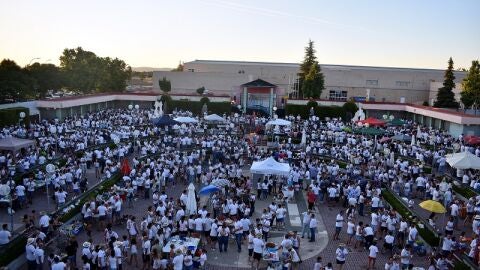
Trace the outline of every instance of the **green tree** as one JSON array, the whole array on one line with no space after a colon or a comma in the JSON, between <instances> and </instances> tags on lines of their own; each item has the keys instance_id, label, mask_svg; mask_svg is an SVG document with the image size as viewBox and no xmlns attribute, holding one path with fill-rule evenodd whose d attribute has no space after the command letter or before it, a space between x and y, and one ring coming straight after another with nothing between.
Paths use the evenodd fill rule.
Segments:
<instances>
[{"instance_id":1,"label":"green tree","mask_svg":"<svg viewBox=\"0 0 480 270\"><path fill-rule=\"evenodd\" d=\"M208 104L210 101L208 97L203 97L200 99L200 103L203 105L204 104Z\"/></svg>"},{"instance_id":2,"label":"green tree","mask_svg":"<svg viewBox=\"0 0 480 270\"><path fill-rule=\"evenodd\" d=\"M65 76L65 84L66 88L72 91L86 94L95 92L97 82L104 71L101 66L101 60L92 52L83 50L81 47L74 49L65 49L60 57L60 66Z\"/></svg>"},{"instance_id":3,"label":"green tree","mask_svg":"<svg viewBox=\"0 0 480 270\"><path fill-rule=\"evenodd\" d=\"M305 46L305 54L304 59L300 66L299 79L300 93L300 97L305 98L311 97L316 98L320 97L321 93L324 89L324 75L322 74L320 66L315 55L314 42L310 39L306 48Z\"/></svg>"},{"instance_id":4,"label":"green tree","mask_svg":"<svg viewBox=\"0 0 480 270\"><path fill-rule=\"evenodd\" d=\"M179 72L184 71L184 66L181 61L180 61L177 67L176 68L171 70L171 71L175 72Z\"/></svg>"},{"instance_id":5,"label":"green tree","mask_svg":"<svg viewBox=\"0 0 480 270\"><path fill-rule=\"evenodd\" d=\"M457 109L459 107L459 103L455 100L455 96L453 92L455 85L454 80L455 80L453 64L454 64L452 59L450 56L448 63L448 67L444 74L444 78L443 87L439 88L439 90L437 94L437 98L434 104L434 107L447 108L453 108Z\"/></svg>"},{"instance_id":6,"label":"green tree","mask_svg":"<svg viewBox=\"0 0 480 270\"><path fill-rule=\"evenodd\" d=\"M468 71L467 76L463 79L462 84L461 100L467 108L471 107L475 103L480 106L480 65L478 60L474 60L476 61L472 61L472 65Z\"/></svg>"},{"instance_id":7,"label":"green tree","mask_svg":"<svg viewBox=\"0 0 480 270\"><path fill-rule=\"evenodd\" d=\"M46 95L48 90L60 90L63 86L63 81L62 74L60 68L52 64L41 64L37 62L33 64L25 67L27 74L35 80L34 89L36 94L38 98L44 98Z\"/></svg>"},{"instance_id":8,"label":"green tree","mask_svg":"<svg viewBox=\"0 0 480 270\"><path fill-rule=\"evenodd\" d=\"M205 91L205 87L201 86L203 87L201 87L197 89L196 88L196 92L200 95L204 95L203 94Z\"/></svg>"},{"instance_id":9,"label":"green tree","mask_svg":"<svg viewBox=\"0 0 480 270\"><path fill-rule=\"evenodd\" d=\"M13 61L8 59L4 59L0 64L0 99L4 101L17 101L25 99L35 98L35 94L34 90L35 80L30 77L24 70Z\"/></svg>"},{"instance_id":10,"label":"green tree","mask_svg":"<svg viewBox=\"0 0 480 270\"><path fill-rule=\"evenodd\" d=\"M165 78L167 77L163 77L160 81L159 79L159 86L161 90L165 93L167 93L171 91L171 83L170 81Z\"/></svg>"},{"instance_id":11,"label":"green tree","mask_svg":"<svg viewBox=\"0 0 480 270\"><path fill-rule=\"evenodd\" d=\"M74 49L65 49L60 57L60 65L61 69L64 73L66 87L70 90L82 93L107 92L112 91L121 91L125 90L127 81L131 78L132 70L124 61L117 58L113 59L109 57L102 58L92 52L84 50L80 47Z\"/></svg>"},{"instance_id":12,"label":"green tree","mask_svg":"<svg viewBox=\"0 0 480 270\"><path fill-rule=\"evenodd\" d=\"M304 98L319 98L324 88L324 77L322 73L318 71L319 66L317 65L319 64L313 64L309 72L305 78L302 85L303 95Z\"/></svg>"}]
</instances>

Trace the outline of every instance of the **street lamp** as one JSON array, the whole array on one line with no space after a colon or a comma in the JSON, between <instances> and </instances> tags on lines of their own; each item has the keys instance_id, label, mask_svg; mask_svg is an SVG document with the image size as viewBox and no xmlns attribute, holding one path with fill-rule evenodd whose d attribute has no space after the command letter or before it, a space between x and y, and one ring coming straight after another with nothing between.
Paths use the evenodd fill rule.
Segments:
<instances>
[{"instance_id":1,"label":"street lamp","mask_svg":"<svg viewBox=\"0 0 480 270\"><path fill-rule=\"evenodd\" d=\"M53 135L54 133L55 139L55 151L57 155L58 153L58 140L57 129L55 125L53 125L50 127L50 131Z\"/></svg>"},{"instance_id":2,"label":"street lamp","mask_svg":"<svg viewBox=\"0 0 480 270\"><path fill-rule=\"evenodd\" d=\"M19 125L20 127L21 123L26 116L25 111L24 113L23 111L19 113Z\"/></svg>"},{"instance_id":3,"label":"street lamp","mask_svg":"<svg viewBox=\"0 0 480 270\"><path fill-rule=\"evenodd\" d=\"M137 103L135 106L136 111L137 110L139 110L139 106L140 107Z\"/></svg>"},{"instance_id":4,"label":"street lamp","mask_svg":"<svg viewBox=\"0 0 480 270\"><path fill-rule=\"evenodd\" d=\"M273 116L275 120L277 117L276 113L277 109L277 107L275 106L271 109L273 109Z\"/></svg>"},{"instance_id":5,"label":"street lamp","mask_svg":"<svg viewBox=\"0 0 480 270\"><path fill-rule=\"evenodd\" d=\"M131 110L133 109L133 105L131 103L129 106L128 104L128 109Z\"/></svg>"},{"instance_id":6,"label":"street lamp","mask_svg":"<svg viewBox=\"0 0 480 270\"><path fill-rule=\"evenodd\" d=\"M10 194L10 207L8 211L8 213L10 216L11 229L12 235L14 232L14 221L13 223L14 217L13 218L14 214L15 213L13 209L13 195L15 191L15 187L14 180L13 176L14 176L16 169L17 168L13 165L9 165L11 166L8 166L9 171L9 175L10 181L9 180Z\"/></svg>"}]
</instances>

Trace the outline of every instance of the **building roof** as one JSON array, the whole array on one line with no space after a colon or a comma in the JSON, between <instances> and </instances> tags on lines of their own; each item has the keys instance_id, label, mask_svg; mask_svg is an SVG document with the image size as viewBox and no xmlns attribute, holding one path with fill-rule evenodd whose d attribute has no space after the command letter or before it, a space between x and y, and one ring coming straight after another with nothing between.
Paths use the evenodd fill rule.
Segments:
<instances>
[{"instance_id":1,"label":"building roof","mask_svg":"<svg viewBox=\"0 0 480 270\"><path fill-rule=\"evenodd\" d=\"M256 80L246 83L240 86L245 87L266 87L270 88L275 87L277 86L261 79L256 79Z\"/></svg>"},{"instance_id":2,"label":"building roof","mask_svg":"<svg viewBox=\"0 0 480 270\"><path fill-rule=\"evenodd\" d=\"M301 64L297 63L268 62L243 61L237 61L215 60L196 60L188 62L185 62L185 64L220 64L241 65L260 66L275 66L286 67L299 68ZM396 67L365 66L350 65L328 64L320 64L321 68L340 69L361 69L384 70L400 70L421 71L425 72L432 71L444 71L444 69L420 68ZM455 73L465 73L467 72L461 71L455 71Z\"/></svg>"}]
</instances>

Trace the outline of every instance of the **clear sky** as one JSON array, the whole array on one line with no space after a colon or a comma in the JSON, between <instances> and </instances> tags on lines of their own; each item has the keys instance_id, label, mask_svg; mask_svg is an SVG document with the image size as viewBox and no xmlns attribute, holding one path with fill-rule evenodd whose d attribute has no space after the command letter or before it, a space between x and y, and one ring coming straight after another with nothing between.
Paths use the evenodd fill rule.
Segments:
<instances>
[{"instance_id":1,"label":"clear sky","mask_svg":"<svg viewBox=\"0 0 480 270\"><path fill-rule=\"evenodd\" d=\"M32 58L41 58L39 62L59 63L58 59L63 49L80 46L101 56L119 57L132 66L175 67L179 61L189 61L197 59L288 62L301 62L304 48L309 38L315 41L319 62L326 64L341 64L410 67L445 68L448 58L452 55L456 67L469 67L472 60L480 58L480 30L478 16L480 0L261 0L178 0L164 1L84 0L80 1L50 0L1 0L0 5L0 59L9 58L21 65L27 65Z\"/></svg>"}]
</instances>

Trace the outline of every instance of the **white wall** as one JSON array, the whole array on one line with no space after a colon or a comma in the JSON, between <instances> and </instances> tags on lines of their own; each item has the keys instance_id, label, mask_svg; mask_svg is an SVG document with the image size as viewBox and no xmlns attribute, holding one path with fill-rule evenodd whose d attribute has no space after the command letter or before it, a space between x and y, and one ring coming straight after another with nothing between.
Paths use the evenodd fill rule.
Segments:
<instances>
[{"instance_id":1,"label":"white wall","mask_svg":"<svg viewBox=\"0 0 480 270\"><path fill-rule=\"evenodd\" d=\"M0 104L0 109L4 109L16 107L25 107L29 109L29 114L32 115L37 115L39 114L39 110L37 108L37 101L31 101L27 102L23 102L4 104Z\"/></svg>"}]
</instances>

